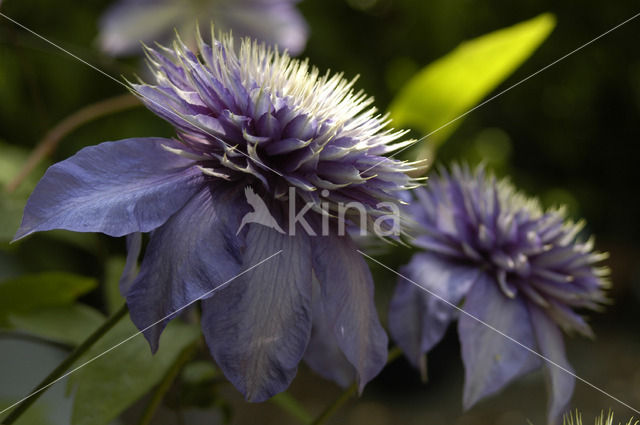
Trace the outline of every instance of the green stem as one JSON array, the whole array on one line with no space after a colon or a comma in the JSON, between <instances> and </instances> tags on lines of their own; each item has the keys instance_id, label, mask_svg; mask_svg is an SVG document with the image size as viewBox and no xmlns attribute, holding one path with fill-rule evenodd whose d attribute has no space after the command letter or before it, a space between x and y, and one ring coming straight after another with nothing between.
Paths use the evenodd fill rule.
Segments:
<instances>
[{"instance_id":1,"label":"green stem","mask_svg":"<svg viewBox=\"0 0 640 425\"><path fill-rule=\"evenodd\" d=\"M357 393L357 384L355 383L350 386L323 411L310 425L319 425L323 424L355 394ZM400 356L402 355L401 348L395 347L389 351L388 358L386 363L387 365L391 363Z\"/></svg>"},{"instance_id":2,"label":"green stem","mask_svg":"<svg viewBox=\"0 0 640 425\"><path fill-rule=\"evenodd\" d=\"M323 424L341 407L354 395L357 393L357 386L355 383L350 386L337 398L310 424L313 425L319 425Z\"/></svg>"},{"instance_id":3,"label":"green stem","mask_svg":"<svg viewBox=\"0 0 640 425\"><path fill-rule=\"evenodd\" d=\"M75 112L60 122L48 132L45 136L37 145L28 158L16 177L6 185L6 190L10 193L16 190L19 186L40 162L44 158L53 152L61 140L68 134L80 126L103 116L118 112L138 106L143 105L136 97L131 94L124 94L89 105Z\"/></svg>"},{"instance_id":4,"label":"green stem","mask_svg":"<svg viewBox=\"0 0 640 425\"><path fill-rule=\"evenodd\" d=\"M60 379L69 368L83 355L103 336L112 328L127 314L128 308L125 304L111 316L64 359L41 383L34 388L30 394L17 404L17 406L2 422L3 425L9 425L15 422L47 389Z\"/></svg>"},{"instance_id":5,"label":"green stem","mask_svg":"<svg viewBox=\"0 0 640 425\"><path fill-rule=\"evenodd\" d=\"M403 354L402 350L398 347L394 347L389 351L388 356L388 358L386 363L387 365L391 363L401 356Z\"/></svg>"},{"instance_id":6,"label":"green stem","mask_svg":"<svg viewBox=\"0 0 640 425\"><path fill-rule=\"evenodd\" d=\"M275 395L268 400L277 405L282 409L292 416L304 424L310 424L313 418L311 416L304 408L292 395L285 391Z\"/></svg>"},{"instance_id":7,"label":"green stem","mask_svg":"<svg viewBox=\"0 0 640 425\"><path fill-rule=\"evenodd\" d=\"M149 403L145 409L138 423L140 425L146 425L150 424L155 414L157 409L176 378L182 369L193 356L199 347L199 340L188 346L184 349L168 371L163 379L156 388Z\"/></svg>"}]
</instances>

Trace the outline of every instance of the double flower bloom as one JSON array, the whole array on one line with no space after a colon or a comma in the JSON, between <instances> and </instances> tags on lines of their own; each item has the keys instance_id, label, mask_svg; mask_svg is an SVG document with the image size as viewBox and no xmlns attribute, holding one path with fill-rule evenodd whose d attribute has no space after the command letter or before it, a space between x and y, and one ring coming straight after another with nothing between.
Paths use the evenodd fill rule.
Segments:
<instances>
[{"instance_id":1,"label":"double flower bloom","mask_svg":"<svg viewBox=\"0 0 640 425\"><path fill-rule=\"evenodd\" d=\"M162 330L175 311L201 297L203 332L211 353L229 380L251 401L262 401L287 388L302 358L320 374L345 386L355 379L360 390L385 366L388 341L373 304L373 278L350 236L340 234L333 213L340 203L358 202L371 221L389 212L380 203L404 204L399 199L417 183L408 176L414 165L383 156L411 142L396 142L405 133L386 130L386 118L377 116L368 98L340 75L321 75L307 64L247 40L236 50L229 35L208 45L199 38L197 54L177 40L172 48L147 49L155 85L132 85L134 91L152 111L175 126L177 139L141 138L109 142L86 148L49 169L29 200L16 239L40 230L63 229L120 236L151 232L138 277L123 289L132 319L156 351ZM588 326L571 308L596 308L603 300L604 274L593 266L603 258L587 244L576 243L576 225L565 224L562 212L544 212L505 183L498 183L478 172L455 168L451 175L444 172L415 193L416 198L405 210L414 223L415 245L424 249L404 270L409 279L438 296L432 297L401 278L392 302L389 327L392 335L414 364L441 339L456 310L444 303L461 304L465 310L567 368L560 328L588 333ZM466 371L464 403L467 407L541 364L540 359L475 321L461 316L458 325ZM288 235L258 224L248 224L236 236L242 217L251 210L245 199L245 187L252 186L279 224L289 220L290 187L301 202L317 206L307 219L316 236L301 229ZM569 400L574 378L552 366L550 417L555 417ZM330 230L322 232L323 204L329 206Z\"/></svg>"}]
</instances>

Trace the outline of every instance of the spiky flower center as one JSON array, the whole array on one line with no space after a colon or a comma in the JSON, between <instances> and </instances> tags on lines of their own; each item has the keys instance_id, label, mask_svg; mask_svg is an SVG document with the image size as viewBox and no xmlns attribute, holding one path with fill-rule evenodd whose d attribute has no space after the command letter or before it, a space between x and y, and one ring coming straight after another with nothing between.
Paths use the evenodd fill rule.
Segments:
<instances>
[{"instance_id":1,"label":"spiky flower center","mask_svg":"<svg viewBox=\"0 0 640 425\"><path fill-rule=\"evenodd\" d=\"M430 251L454 261L482 268L492 275L505 296L515 298L519 293L551 312L560 323L587 333L587 327L571 314L567 307L584 307L596 310L605 299L601 290L607 286L608 268L596 267L608 254L593 252L594 242L592 238L583 243L577 238L584 226L584 222L575 223L566 219L566 211L562 208L543 211L538 202L516 191L508 181L497 182L494 177L487 177L482 169L472 173L468 168L455 166L450 174L444 169L441 175L430 180L425 191L418 192L419 204L414 214L427 233L417 239L417 244Z\"/></svg>"},{"instance_id":2,"label":"spiky flower center","mask_svg":"<svg viewBox=\"0 0 640 425\"><path fill-rule=\"evenodd\" d=\"M415 186L415 182L405 174L415 165L383 157L383 155L412 141L395 143L406 132L387 129L388 118L376 114L376 109L371 107L372 99L353 89L354 80L348 81L341 75L322 74L305 61L300 61L245 38L238 52L234 48L231 36L225 35L208 46L198 34L199 53L192 52L178 39L172 48L147 49L150 66L155 75L156 85L132 85L147 106L174 125L186 149L176 153L199 160L201 171L214 179L256 181L275 199L287 198L290 186L299 189L301 198L319 205L324 200L333 204L356 201L362 203L371 214L380 213L376 206L382 201L398 200L397 192Z\"/></svg>"}]
</instances>

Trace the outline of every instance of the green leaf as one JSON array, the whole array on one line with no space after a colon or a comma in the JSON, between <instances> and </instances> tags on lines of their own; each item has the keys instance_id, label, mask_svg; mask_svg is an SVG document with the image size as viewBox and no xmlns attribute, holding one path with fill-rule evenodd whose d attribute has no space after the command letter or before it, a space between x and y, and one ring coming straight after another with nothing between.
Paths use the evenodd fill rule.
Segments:
<instances>
[{"instance_id":1,"label":"green leaf","mask_svg":"<svg viewBox=\"0 0 640 425\"><path fill-rule=\"evenodd\" d=\"M488 34L463 43L450 53L429 65L409 80L396 97L389 108L395 127L411 126L425 134L436 132L431 139L434 146L441 144L461 122L462 118L443 128L440 128L467 111L477 104L531 55L535 50L547 37L555 26L555 17L550 14L542 14L530 20Z\"/></svg>"},{"instance_id":2,"label":"green leaf","mask_svg":"<svg viewBox=\"0 0 640 425\"><path fill-rule=\"evenodd\" d=\"M78 345L88 337L94 330L98 328L105 319L104 315L92 308L83 304L76 304L67 306L46 307L26 313L17 313L9 315L9 321L13 327L40 337L55 341L72 345Z\"/></svg>"},{"instance_id":3,"label":"green leaf","mask_svg":"<svg viewBox=\"0 0 640 425\"><path fill-rule=\"evenodd\" d=\"M308 424L312 422L313 418L299 402L290 394L286 391L277 394L268 400L274 403L294 417L301 421L303 423Z\"/></svg>"},{"instance_id":4,"label":"green leaf","mask_svg":"<svg viewBox=\"0 0 640 425\"><path fill-rule=\"evenodd\" d=\"M107 425L128 407L159 383L184 349L199 338L200 332L198 327L172 321L162 334L159 350L152 356L148 343L142 335L137 335L93 362L85 366L70 377L70 385L77 387L72 416L72 425ZM79 363L80 364L110 349L138 332L130 320L124 319L100 340Z\"/></svg>"},{"instance_id":5,"label":"green leaf","mask_svg":"<svg viewBox=\"0 0 640 425\"><path fill-rule=\"evenodd\" d=\"M46 272L44 273L24 275L19 277L10 279L0 283L0 326L8 324L8 315L18 313L26 313L38 308L53 306L68 305L80 296L92 290L98 285L95 279L64 272Z\"/></svg>"}]
</instances>

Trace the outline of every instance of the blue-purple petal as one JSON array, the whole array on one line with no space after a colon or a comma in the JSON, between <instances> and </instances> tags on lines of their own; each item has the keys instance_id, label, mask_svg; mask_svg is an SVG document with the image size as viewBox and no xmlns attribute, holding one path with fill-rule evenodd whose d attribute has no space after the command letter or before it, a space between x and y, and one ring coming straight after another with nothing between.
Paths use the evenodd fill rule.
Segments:
<instances>
[{"instance_id":1,"label":"blue-purple petal","mask_svg":"<svg viewBox=\"0 0 640 425\"><path fill-rule=\"evenodd\" d=\"M224 31L232 30L236 35L252 37L271 45L276 44L294 54L300 53L304 49L308 33L306 22L294 5L295 1L262 1L258 0L244 1L233 0L227 1L192 2L151 0L120 0L105 13L100 21L100 30L99 43L102 50L110 55L127 55L141 51L140 42L158 41L162 42L172 35L172 28L181 29L189 46L194 44L193 35L197 17L201 19L203 32L208 30L209 20L213 20L216 29Z\"/></svg>"},{"instance_id":2,"label":"blue-purple petal","mask_svg":"<svg viewBox=\"0 0 640 425\"><path fill-rule=\"evenodd\" d=\"M442 299L457 306L481 273L477 268L461 266L432 254L420 253L414 256L409 264L401 269L401 274L412 280L415 284L401 277L398 280L397 288L391 301L389 313L389 329L392 337L415 367L419 367L421 357L442 339L451 321L457 317L457 310ZM418 288L417 284L425 289Z\"/></svg>"},{"instance_id":3,"label":"blue-purple petal","mask_svg":"<svg viewBox=\"0 0 640 425\"><path fill-rule=\"evenodd\" d=\"M82 232L101 232L113 236L122 236L136 232L148 232L160 226L203 186L202 173L194 166L192 161L167 151L161 146L180 147L174 140L159 138L134 138L86 147L73 156L50 167L36 187L26 205L21 226L15 236L16 240L38 231L61 229Z\"/></svg>"},{"instance_id":4,"label":"blue-purple petal","mask_svg":"<svg viewBox=\"0 0 640 425\"><path fill-rule=\"evenodd\" d=\"M327 379L334 381L340 386L344 388L351 384L355 378L355 369L347 359L338 344L338 342L322 302L322 296L319 282L314 278L313 283L312 300L313 320L311 337L304 358L305 362L318 374Z\"/></svg>"},{"instance_id":5,"label":"blue-purple petal","mask_svg":"<svg viewBox=\"0 0 640 425\"><path fill-rule=\"evenodd\" d=\"M426 305L428 299L419 288L403 279L399 278L390 306L389 313L389 330L391 338L402 350L408 360L414 367L419 368L421 359L426 350L422 350L423 346L435 345L442 337L450 321L449 317L444 321L427 321L430 311ZM428 336L426 340L434 340L433 343L423 344L425 332ZM407 275L406 271L401 270L402 274Z\"/></svg>"},{"instance_id":6,"label":"blue-purple petal","mask_svg":"<svg viewBox=\"0 0 640 425\"><path fill-rule=\"evenodd\" d=\"M281 48L286 49L294 55L299 54L304 49L308 34L308 27L303 17L294 5L298 0L272 1L260 1L239 2L233 0L225 7L212 7L211 12L215 14L218 26L224 30L231 29L235 34L252 37L272 45L276 44ZM238 3L243 5L238 7Z\"/></svg>"},{"instance_id":7,"label":"blue-purple petal","mask_svg":"<svg viewBox=\"0 0 640 425\"><path fill-rule=\"evenodd\" d=\"M173 313L204 296L209 296L211 291L239 273L241 265L241 240L235 236L240 214L247 209L241 188L232 190L222 189L212 190L205 188L196 195L164 225L152 233L138 276L126 296L131 318L138 328L142 329L154 352L158 347L158 340L167 322L173 317Z\"/></svg>"},{"instance_id":8,"label":"blue-purple petal","mask_svg":"<svg viewBox=\"0 0 640 425\"><path fill-rule=\"evenodd\" d=\"M142 52L141 42L163 41L172 28L182 19L189 19L188 8L178 2L151 0L120 0L103 15L100 21L100 35L98 41L102 50L110 55L125 55Z\"/></svg>"},{"instance_id":9,"label":"blue-purple petal","mask_svg":"<svg viewBox=\"0 0 640 425\"><path fill-rule=\"evenodd\" d=\"M202 322L203 332L213 357L226 376L248 401L256 402L263 401L286 389L296 374L298 364L305 352L310 336L312 323L311 304L311 251L308 237L301 229L293 236L284 235L270 228L257 224L250 224L246 237L246 251L244 255L243 270L250 270L204 301ZM280 251L282 252L253 269L250 268Z\"/></svg>"},{"instance_id":10,"label":"blue-purple petal","mask_svg":"<svg viewBox=\"0 0 640 425\"><path fill-rule=\"evenodd\" d=\"M460 314L458 329L465 372L463 403L465 409L472 407L476 402L499 391L512 380L540 366L541 360L535 355L519 344L535 350L535 336L525 301L521 298L510 299L503 295L495 281L483 273L470 290L466 298L463 308L468 314ZM505 334L514 339L517 343L505 337ZM483 320L483 324L473 318Z\"/></svg>"},{"instance_id":11,"label":"blue-purple petal","mask_svg":"<svg viewBox=\"0 0 640 425\"><path fill-rule=\"evenodd\" d=\"M562 333L557 324L552 321L548 315L541 311L539 307L535 306L530 303L529 308L539 351L544 356L556 364L546 363L546 372L549 398L548 407L548 423L551 424L557 423L562 414L567 408L573 393L575 382L574 375L572 377L573 369L566 359L565 350Z\"/></svg>"},{"instance_id":12,"label":"blue-purple petal","mask_svg":"<svg viewBox=\"0 0 640 425\"><path fill-rule=\"evenodd\" d=\"M324 312L336 338L338 345L349 361L355 367L358 386L360 393L366 384L380 372L386 363L388 338L379 321L373 298L374 287L370 271L366 263L349 236L339 236L334 231L326 236L311 237L314 271L320 283Z\"/></svg>"}]
</instances>

